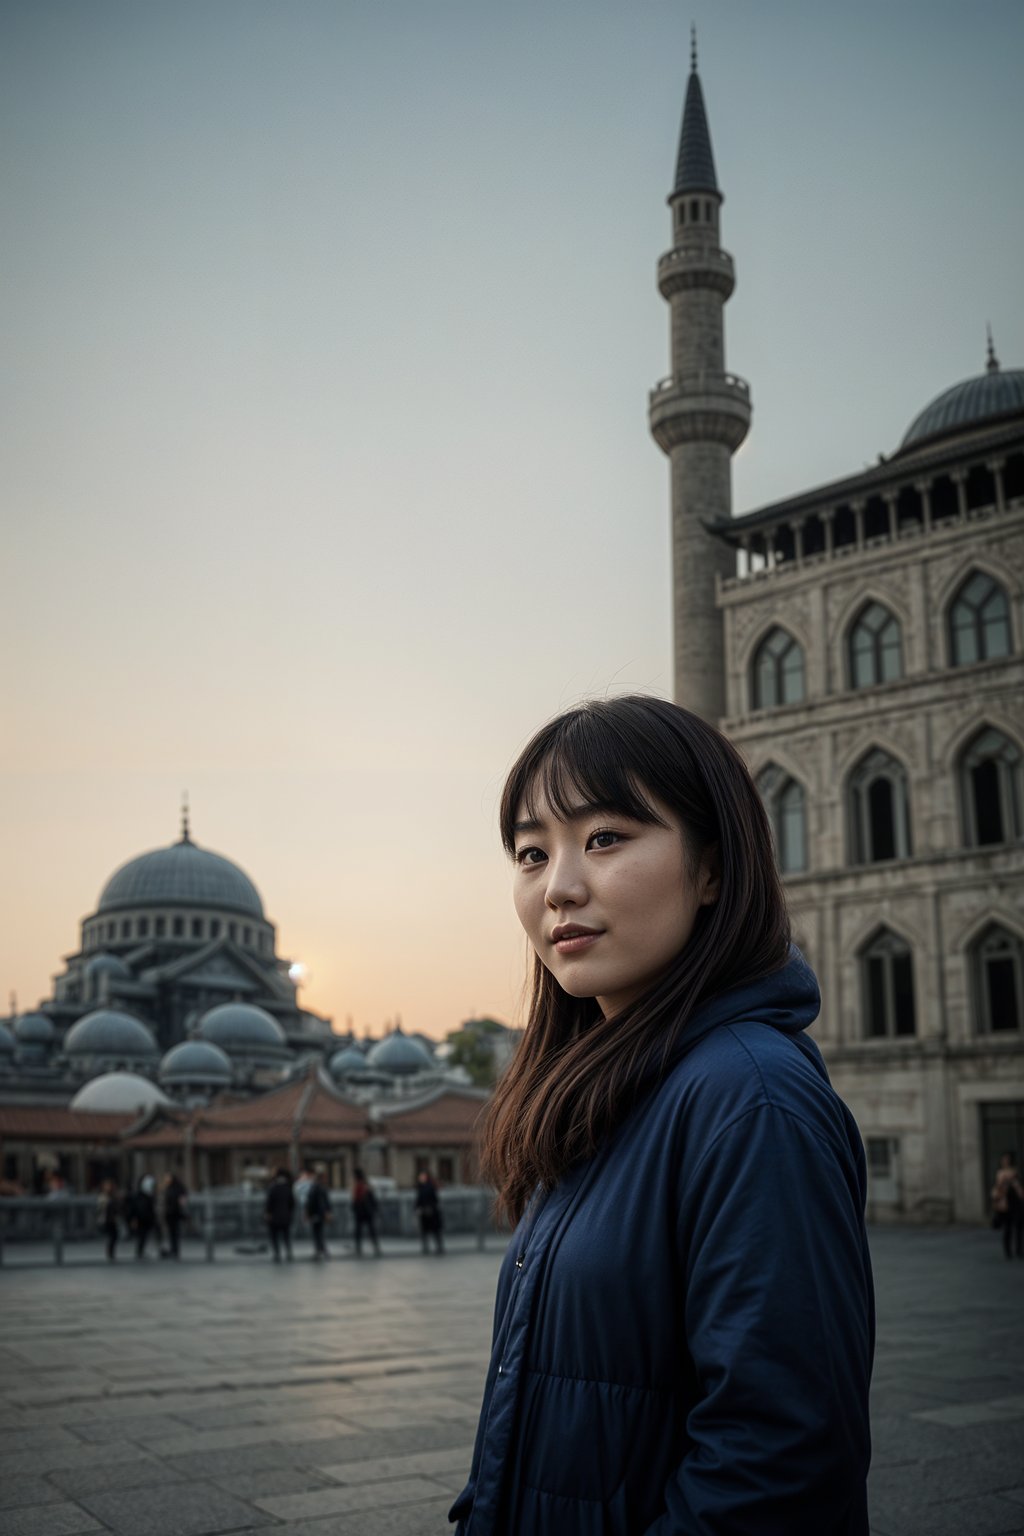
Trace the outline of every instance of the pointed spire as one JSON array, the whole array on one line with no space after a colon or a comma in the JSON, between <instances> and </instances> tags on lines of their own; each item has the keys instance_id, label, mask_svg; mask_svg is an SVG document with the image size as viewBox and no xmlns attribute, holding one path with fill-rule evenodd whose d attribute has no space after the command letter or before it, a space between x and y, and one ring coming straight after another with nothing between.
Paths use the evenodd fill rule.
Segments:
<instances>
[{"instance_id":1,"label":"pointed spire","mask_svg":"<svg viewBox=\"0 0 1024 1536\"><path fill-rule=\"evenodd\" d=\"M992 335L991 326L987 323L986 327L987 337L987 352L986 371L990 373L996 372L1000 370L1000 363L995 353Z\"/></svg>"},{"instance_id":2,"label":"pointed spire","mask_svg":"<svg viewBox=\"0 0 1024 1536\"><path fill-rule=\"evenodd\" d=\"M691 71L687 85L678 154L673 197L691 192L719 192L700 79L697 70L696 26L691 28Z\"/></svg>"},{"instance_id":3,"label":"pointed spire","mask_svg":"<svg viewBox=\"0 0 1024 1536\"><path fill-rule=\"evenodd\" d=\"M181 834L181 843L190 843L189 806L187 790L183 792Z\"/></svg>"}]
</instances>

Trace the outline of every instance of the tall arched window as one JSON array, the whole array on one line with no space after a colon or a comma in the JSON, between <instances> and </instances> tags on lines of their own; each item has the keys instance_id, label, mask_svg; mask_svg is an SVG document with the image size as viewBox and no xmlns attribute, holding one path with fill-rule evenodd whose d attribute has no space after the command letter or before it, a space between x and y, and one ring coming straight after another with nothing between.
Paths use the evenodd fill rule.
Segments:
<instances>
[{"instance_id":1,"label":"tall arched window","mask_svg":"<svg viewBox=\"0 0 1024 1536\"><path fill-rule=\"evenodd\" d=\"M855 863L870 863L909 857L912 851L910 826L909 795L905 770L897 760L880 748L872 748L860 761L850 778L849 802L852 854Z\"/></svg>"},{"instance_id":2,"label":"tall arched window","mask_svg":"<svg viewBox=\"0 0 1024 1536\"><path fill-rule=\"evenodd\" d=\"M889 609L872 600L861 611L850 633L849 646L849 675L852 689L862 688L899 679L903 674L901 631L899 622Z\"/></svg>"},{"instance_id":3,"label":"tall arched window","mask_svg":"<svg viewBox=\"0 0 1024 1536\"><path fill-rule=\"evenodd\" d=\"M964 839L967 846L986 846L1015 841L1022 836L1021 752L1002 732L992 727L985 727L971 741L961 757L959 774L963 817Z\"/></svg>"},{"instance_id":4,"label":"tall arched window","mask_svg":"<svg viewBox=\"0 0 1024 1536\"><path fill-rule=\"evenodd\" d=\"M804 659L802 649L797 641L781 627L775 627L765 637L757 648L753 668L753 691L754 707L759 709L802 702L804 698Z\"/></svg>"},{"instance_id":5,"label":"tall arched window","mask_svg":"<svg viewBox=\"0 0 1024 1536\"><path fill-rule=\"evenodd\" d=\"M883 1038L912 1036L916 1033L912 953L906 942L890 930L881 928L861 953L862 1015L866 1038Z\"/></svg>"},{"instance_id":6,"label":"tall arched window","mask_svg":"<svg viewBox=\"0 0 1024 1536\"><path fill-rule=\"evenodd\" d=\"M972 948L976 1018L982 1032L1003 1033L1024 1030L1024 944L1019 937L997 924L992 924L981 936Z\"/></svg>"},{"instance_id":7,"label":"tall arched window","mask_svg":"<svg viewBox=\"0 0 1024 1536\"><path fill-rule=\"evenodd\" d=\"M960 666L1010 655L1009 606L1005 590L990 576L978 570L969 575L959 589L950 610L949 635L951 665Z\"/></svg>"},{"instance_id":8,"label":"tall arched window","mask_svg":"<svg viewBox=\"0 0 1024 1536\"><path fill-rule=\"evenodd\" d=\"M808 867L805 794L802 785L775 764L768 764L758 777L757 784L766 808L773 832L780 872L787 873L803 871Z\"/></svg>"}]
</instances>

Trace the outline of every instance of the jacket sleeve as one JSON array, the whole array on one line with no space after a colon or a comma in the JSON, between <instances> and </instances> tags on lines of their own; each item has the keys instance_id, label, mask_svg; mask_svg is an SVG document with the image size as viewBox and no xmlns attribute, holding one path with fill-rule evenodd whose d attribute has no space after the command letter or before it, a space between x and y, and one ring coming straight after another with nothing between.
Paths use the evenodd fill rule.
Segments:
<instances>
[{"instance_id":1,"label":"jacket sleeve","mask_svg":"<svg viewBox=\"0 0 1024 1536\"><path fill-rule=\"evenodd\" d=\"M868 1395L873 1339L873 1294L862 1216L861 1153L787 1110L764 1100L724 1127L687 1180L679 1227L685 1340L700 1394L687 1420L688 1450L664 1491L664 1512L648 1529L647 1536L843 1536L868 1532L865 1486L870 1454Z\"/></svg>"}]
</instances>

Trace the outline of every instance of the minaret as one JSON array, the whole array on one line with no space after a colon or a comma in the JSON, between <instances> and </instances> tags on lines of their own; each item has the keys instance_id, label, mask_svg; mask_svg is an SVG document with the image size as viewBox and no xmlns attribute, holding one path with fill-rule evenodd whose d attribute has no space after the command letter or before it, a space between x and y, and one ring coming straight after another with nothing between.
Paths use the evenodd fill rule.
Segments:
<instances>
[{"instance_id":1,"label":"minaret","mask_svg":"<svg viewBox=\"0 0 1024 1536\"><path fill-rule=\"evenodd\" d=\"M715 578L735 575L734 550L706 532L703 524L731 517L731 456L746 437L751 415L749 388L744 381L725 371L723 307L735 287L733 260L718 244L721 204L697 63L694 31L674 188L667 200L672 213L673 248L658 263L658 287L671 308L671 373L650 395L650 428L657 443L669 455L671 467L675 700L716 725L725 712L725 677L722 616L715 605Z\"/></svg>"}]
</instances>

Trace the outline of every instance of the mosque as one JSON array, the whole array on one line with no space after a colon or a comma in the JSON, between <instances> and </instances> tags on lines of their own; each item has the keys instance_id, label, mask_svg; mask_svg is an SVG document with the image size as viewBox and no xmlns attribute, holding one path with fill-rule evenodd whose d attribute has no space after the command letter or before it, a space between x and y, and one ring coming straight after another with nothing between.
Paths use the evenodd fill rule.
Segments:
<instances>
[{"instance_id":1,"label":"mosque","mask_svg":"<svg viewBox=\"0 0 1024 1536\"><path fill-rule=\"evenodd\" d=\"M673 245L658 263L658 288L671 309L671 372L649 396L650 431L670 462L676 699L720 727L743 752L769 811L797 940L821 981L822 1010L814 1029L834 1083L856 1116L868 1150L871 1213L876 1219L981 1220L1000 1151L1024 1146L1024 370L1001 368L990 334L984 371L938 393L909 423L893 450L870 468L740 515L732 513L731 458L751 428L751 387L725 366L723 310L736 282L734 260L720 245L721 196L694 47L670 207Z\"/></svg>"},{"instance_id":2,"label":"mosque","mask_svg":"<svg viewBox=\"0 0 1024 1536\"><path fill-rule=\"evenodd\" d=\"M57 1170L77 1189L92 1188L102 1177L132 1178L137 1170L162 1171L179 1162L200 1185L239 1182L248 1168L315 1157L343 1184L359 1158L374 1172L411 1181L421 1165L443 1170L447 1182L466 1181L474 1171L472 1127L488 1094L472 1087L464 1069L449 1067L431 1039L396 1027L375 1042L334 1034L330 1021L300 1006L289 962L277 955L275 933L255 884L237 864L193 841L186 809L178 842L128 860L104 884L95 910L81 921L81 943L55 978L53 992L36 1010L0 1022L0 1149L4 1182L33 1191Z\"/></svg>"}]
</instances>

